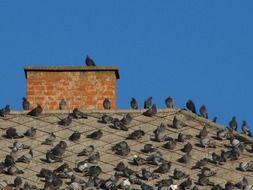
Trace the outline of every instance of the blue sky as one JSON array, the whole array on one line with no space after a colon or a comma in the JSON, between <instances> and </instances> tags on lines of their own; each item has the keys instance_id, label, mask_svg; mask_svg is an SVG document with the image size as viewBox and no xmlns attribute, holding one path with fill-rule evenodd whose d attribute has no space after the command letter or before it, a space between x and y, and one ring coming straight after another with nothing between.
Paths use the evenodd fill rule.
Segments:
<instances>
[{"instance_id":1,"label":"blue sky","mask_svg":"<svg viewBox=\"0 0 253 190\"><path fill-rule=\"evenodd\" d=\"M89 54L95 61L98 66L119 66L121 78L118 82L118 108L129 108L130 97L136 97L141 104L149 96L154 96L154 101L160 108L164 107L164 99L168 96L172 96L177 107L184 107L187 99L193 99L197 107L205 104L209 112L210 117L217 116L220 123L227 124L233 115L236 115L240 124L242 119L248 120L249 125L253 126L252 100L253 94L252 84L253 80L253 21L253 1L194 1L161 1L132 0L124 1L113 0L101 1L85 1L81 0L69 1L62 0L54 1L45 0L41 1L28 0L18 1L0 0L0 61L1 67L0 72L2 91L1 89L0 103L1 107L8 103L14 109L21 109L21 98L25 95L26 83L23 68L28 65L51 66L55 65L64 66L79 66L84 64L85 55Z\"/></svg>"}]
</instances>

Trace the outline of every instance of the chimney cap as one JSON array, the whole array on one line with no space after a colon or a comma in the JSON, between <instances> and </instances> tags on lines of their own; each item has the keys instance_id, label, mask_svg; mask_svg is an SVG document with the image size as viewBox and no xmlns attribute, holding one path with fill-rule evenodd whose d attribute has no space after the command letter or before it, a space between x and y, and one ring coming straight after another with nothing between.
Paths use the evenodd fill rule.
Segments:
<instances>
[{"instance_id":1,"label":"chimney cap","mask_svg":"<svg viewBox=\"0 0 253 190\"><path fill-rule=\"evenodd\" d=\"M117 67L107 66L66 66L68 67L64 66L26 66L24 69L25 75L27 79L27 72L30 71L46 71L50 72L50 71L54 72L57 71L61 72L68 71L114 71L116 75L117 80L118 79L120 78L119 73L119 71Z\"/></svg>"}]
</instances>

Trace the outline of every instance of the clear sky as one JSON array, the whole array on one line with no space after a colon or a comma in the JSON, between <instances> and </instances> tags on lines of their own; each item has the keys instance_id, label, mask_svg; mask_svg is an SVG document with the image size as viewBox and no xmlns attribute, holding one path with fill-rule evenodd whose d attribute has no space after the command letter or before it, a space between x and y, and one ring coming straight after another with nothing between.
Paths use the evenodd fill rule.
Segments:
<instances>
[{"instance_id":1,"label":"clear sky","mask_svg":"<svg viewBox=\"0 0 253 190\"><path fill-rule=\"evenodd\" d=\"M160 108L164 107L164 99L168 96L172 96L177 107L184 107L187 100L191 98L199 109L200 105L205 104L209 112L210 117L217 116L220 123L227 124L233 115L236 115L240 124L242 119L248 120L249 126L253 126L252 100L253 94L252 84L253 76L253 1L249 0L242 1L224 0L206 1L198 0L167 1L127 0L123 1L115 0L86 1L82 0L69 1L63 0L46 0L40 1L28 0L20 1L0 0L0 70L1 84L0 107L10 104L13 109L21 109L21 99L26 93L26 82L23 70L24 66L83 66L85 57L88 53L99 66L119 66L121 78L118 82L118 108L129 108L130 97L136 97L141 105L148 96L153 96L155 102Z\"/></svg>"}]
</instances>

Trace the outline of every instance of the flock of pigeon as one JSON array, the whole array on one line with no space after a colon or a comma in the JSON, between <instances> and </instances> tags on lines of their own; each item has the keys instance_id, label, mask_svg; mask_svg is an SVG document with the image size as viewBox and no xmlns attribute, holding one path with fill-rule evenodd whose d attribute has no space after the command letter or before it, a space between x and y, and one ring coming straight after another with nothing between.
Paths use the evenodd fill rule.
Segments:
<instances>
[{"instance_id":1,"label":"flock of pigeon","mask_svg":"<svg viewBox=\"0 0 253 190\"><path fill-rule=\"evenodd\" d=\"M194 183L190 176L176 168L171 172L172 161L165 159L157 147L152 145L152 141L160 142L162 147L169 151L174 149L179 142L185 143L182 150L185 154L177 159L179 163L188 164L192 158L191 152L194 145L187 141L192 138L192 135L182 133L178 133L178 137L174 139L166 133L166 128L180 129L187 126L181 120L174 116L172 123L168 124L161 123L153 132L153 136L149 143L145 144L141 151L148 154L146 158L135 155L131 163L136 166L153 165L157 167L152 171L148 170L143 167L140 172L131 169L123 162L117 163L114 175L107 179L103 179L99 177L103 169L97 163L100 159L100 154L93 145L89 145L79 152L76 156L84 156L86 159L77 163L75 168L71 168L67 163L63 161L64 153L68 147L67 142L62 140L55 145L56 137L54 133L49 134L42 144L52 147L46 154L43 160L46 163L64 162L63 164L53 170L42 168L38 176L44 183L44 189L61 189L63 185L64 179L69 179L69 185L64 189L100 189L111 190L118 189L129 190L134 189L133 185L137 186L142 190L151 190L155 189L164 190L179 190L192 189L196 190L201 185L213 190L219 190L223 189L227 190L240 189L246 190L253 189L252 184L245 177L235 184L229 181L223 187L208 178L216 175L216 171L208 168L208 164L222 165L234 160L238 160L244 151L253 152L253 144L250 149L234 135L237 128L237 122L234 116L229 123L229 127L225 128L219 130L215 139L211 139L208 135L208 130L206 126L202 128L197 136L199 140L199 146L203 148L209 148L215 150L216 146L215 141L220 140L220 141L229 139L230 143L218 154L214 150L211 157L200 159L192 169L200 172L197 183ZM24 172L15 165L19 162L26 163L30 163L33 158L33 151L31 147L18 141L19 138L32 137L36 136L36 128L32 127L23 134L13 127L9 127L6 131L4 138L15 139L11 151L0 164L0 173L16 176L12 184L8 184L5 180L0 181L0 188L11 185L17 189L25 189L23 190L37 189L37 187L31 185L27 182L23 182L21 177ZM97 121L117 130L128 131L128 126L133 120L132 116L128 113L121 119L112 117L108 114L104 114ZM76 108L66 117L58 121L59 126L67 127L71 124L73 120L85 119L89 116ZM112 153L125 157L132 151L126 140L122 139L122 141L114 145L111 149ZM147 117L154 117L157 113L157 108L155 104L152 104L152 96L144 102L144 110L143 115ZM126 135L126 139L138 140L145 136L145 131L138 129ZM43 113L43 107L39 105L26 114L32 117L38 117ZM238 168L242 171L253 171L253 162L241 162ZM103 136L103 130L98 130L86 135L87 138L98 140ZM157 181L156 187L147 184L146 181L157 179L163 174L168 174L172 172L172 176ZM192 113L197 114L193 100L188 100L185 107ZM68 140L74 142L78 141L81 136L80 132L76 131L70 135ZM204 105L199 108L199 116L208 119L208 112ZM0 110L0 116L4 117L10 113L10 106L8 105ZM165 100L166 108L174 108L173 98L169 97ZM244 120L242 127L243 134L251 136L250 130ZM138 109L138 102L133 97L130 103L131 109ZM106 98L103 104L104 109L110 109L110 100ZM18 150L28 149L27 154L17 157ZM66 109L66 103L63 99L59 104L59 108ZM29 109L29 103L24 97L23 108ZM75 175L75 172L83 173L84 178ZM183 180L179 185L178 180Z\"/></svg>"}]
</instances>

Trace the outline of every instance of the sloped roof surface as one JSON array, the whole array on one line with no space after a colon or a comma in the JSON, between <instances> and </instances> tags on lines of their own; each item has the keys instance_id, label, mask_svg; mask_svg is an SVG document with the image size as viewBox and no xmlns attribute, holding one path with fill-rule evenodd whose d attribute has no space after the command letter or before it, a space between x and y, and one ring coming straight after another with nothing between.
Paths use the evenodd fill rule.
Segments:
<instances>
[{"instance_id":1,"label":"sloped roof surface","mask_svg":"<svg viewBox=\"0 0 253 190\"><path fill-rule=\"evenodd\" d=\"M62 161L67 162L73 169L78 161L85 160L86 157L77 157L77 154L84 148L90 145L94 145L96 150L100 152L101 160L97 162L102 169L101 178L107 179L115 172L114 168L120 160L122 161L132 169L141 173L141 169L144 167L151 171L158 167L153 165L137 166L130 164L134 155L138 155L144 158L150 154L141 152L146 143L152 143L162 153L164 158L172 162L172 165L169 173L160 175L159 179L165 179L172 175L175 168L176 168L190 175L194 182L197 182L199 169L191 169L197 161L203 158L211 158L213 152L220 153L220 149L226 149L225 145L230 144L229 140L220 141L213 138L221 127L212 122L185 111L172 109L160 110L154 117L148 117L142 115L143 110L133 111L131 110L107 111L98 112L88 111L88 119L74 119L72 123L66 127L60 126L56 123L62 118L67 117L68 113L61 111L46 113L38 117L27 116L25 112L18 112L8 115L4 118L0 118L0 131L1 135L0 144L0 160L4 161L6 154L10 153L12 145L15 139L7 139L3 137L9 127L15 127L19 132L23 132L32 127L37 127L37 132L34 138L25 137L17 140L32 147L34 154L34 158L30 164L20 163L16 164L18 168L24 170L24 174L20 175L23 180L42 188L44 183L37 175L42 168L55 169L63 163L46 163L41 159L45 158L45 153L54 147L40 144L48 137L49 133L54 132L57 138L55 145L61 140L66 141L68 145ZM239 163L243 161L251 161L253 154L245 150L238 160L229 161L222 165L217 165L212 163L208 163L208 167L218 173L215 176L208 178L212 181L223 186L228 181L235 183L246 176L249 182L253 182L253 173L249 172L243 172L238 170ZM150 141L154 135L153 131L162 123L167 124L171 124L174 116L187 125L180 129L176 129L169 127L165 129L168 136L177 139L179 132L192 135L193 138L184 143L178 142L175 149L169 150L162 147L165 142ZM125 131L113 129L108 125L98 122L98 121L104 113L117 118L121 119L126 113L130 113L133 118L132 122L128 126L129 131ZM208 137L212 139L216 144L216 148L203 148L195 145L200 142L196 136L203 127L206 126L208 131ZM112 146L125 139L130 146L131 152L126 156L121 156L114 154L111 150ZM185 154L181 150L188 141L193 145L191 164L183 164L177 161L179 157ZM137 129L141 129L146 133L140 140L126 140L126 136ZM85 136L98 129L102 129L103 134L102 138L98 140L91 140ZM74 131L78 131L82 133L80 140L76 142L72 142L67 139ZM5 179L11 184L16 176L0 174L0 179ZM239 137L249 144L252 143L250 139L240 135ZM158 179L145 182L154 186ZM23 150L18 153L20 156L28 152ZM199 189L210 189L210 187L206 187L198 186ZM76 175L83 176L83 173L74 172ZM183 181L174 180L175 185ZM69 182L69 179L65 179L64 182ZM82 179L88 180L87 176ZM63 187L67 185L64 183Z\"/></svg>"}]
</instances>

